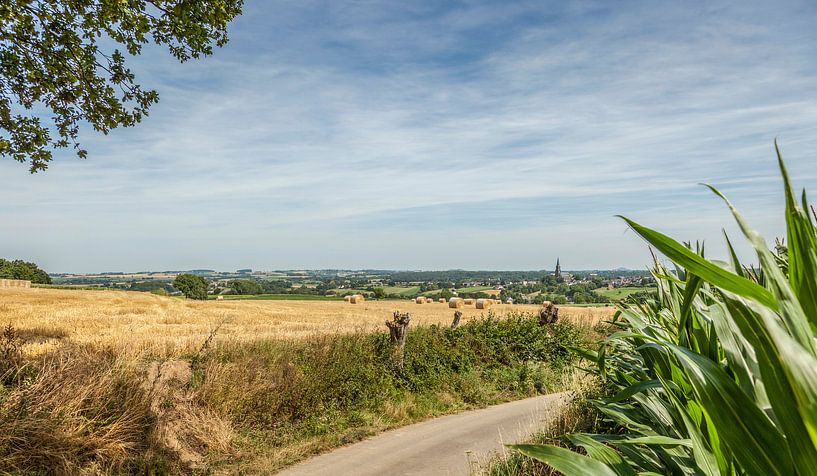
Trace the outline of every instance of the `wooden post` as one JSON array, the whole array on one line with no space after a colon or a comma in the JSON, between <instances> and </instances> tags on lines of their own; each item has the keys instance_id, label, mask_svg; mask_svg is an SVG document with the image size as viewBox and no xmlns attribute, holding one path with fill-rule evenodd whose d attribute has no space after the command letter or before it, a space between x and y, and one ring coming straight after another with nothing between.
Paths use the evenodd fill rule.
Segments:
<instances>
[{"instance_id":1,"label":"wooden post","mask_svg":"<svg viewBox=\"0 0 817 476\"><path fill-rule=\"evenodd\" d=\"M394 347L393 362L395 366L398 370L402 370L404 366L404 352L407 329L411 319L410 313L401 313L395 310L392 321L384 321L389 329L390 333L391 342Z\"/></svg>"},{"instance_id":2,"label":"wooden post","mask_svg":"<svg viewBox=\"0 0 817 476\"><path fill-rule=\"evenodd\" d=\"M454 318L451 325L451 329L454 330L458 327L462 316L462 312L457 310L454 314Z\"/></svg>"}]
</instances>

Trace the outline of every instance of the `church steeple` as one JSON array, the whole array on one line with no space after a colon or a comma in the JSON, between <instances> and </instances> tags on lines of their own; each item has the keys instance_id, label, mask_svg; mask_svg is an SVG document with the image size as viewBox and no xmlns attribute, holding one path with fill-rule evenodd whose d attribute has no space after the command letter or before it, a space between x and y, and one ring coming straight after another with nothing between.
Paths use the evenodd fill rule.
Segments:
<instances>
[{"instance_id":1,"label":"church steeple","mask_svg":"<svg viewBox=\"0 0 817 476\"><path fill-rule=\"evenodd\" d=\"M559 258L557 258L557 262L555 270L555 274L554 274L556 278L560 278L561 276L561 269L560 262Z\"/></svg>"}]
</instances>

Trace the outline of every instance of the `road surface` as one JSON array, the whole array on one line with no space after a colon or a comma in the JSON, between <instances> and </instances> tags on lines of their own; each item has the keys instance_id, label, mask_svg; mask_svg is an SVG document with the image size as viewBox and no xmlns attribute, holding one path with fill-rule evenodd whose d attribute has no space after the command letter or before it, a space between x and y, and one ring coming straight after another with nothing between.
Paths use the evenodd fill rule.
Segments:
<instances>
[{"instance_id":1,"label":"road surface","mask_svg":"<svg viewBox=\"0 0 817 476\"><path fill-rule=\"evenodd\" d=\"M532 398L442 417L389 431L360 442L325 453L283 470L278 476L347 475L365 476L387 475L468 475L473 463L485 463L493 453L503 450L503 445L522 441L545 426L547 422L557 417L569 400L569 392L554 394Z\"/></svg>"}]
</instances>

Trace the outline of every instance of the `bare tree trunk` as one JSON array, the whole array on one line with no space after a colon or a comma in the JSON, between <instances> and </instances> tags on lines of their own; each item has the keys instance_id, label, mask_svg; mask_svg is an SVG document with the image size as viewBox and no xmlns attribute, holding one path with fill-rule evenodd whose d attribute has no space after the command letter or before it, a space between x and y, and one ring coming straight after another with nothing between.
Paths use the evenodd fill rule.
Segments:
<instances>
[{"instance_id":1,"label":"bare tree trunk","mask_svg":"<svg viewBox=\"0 0 817 476\"><path fill-rule=\"evenodd\" d=\"M391 342L394 347L393 361L394 365L398 370L402 370L404 366L404 352L407 329L411 319L410 313L401 313L395 310L392 321L384 321L389 329Z\"/></svg>"},{"instance_id":2,"label":"bare tree trunk","mask_svg":"<svg viewBox=\"0 0 817 476\"><path fill-rule=\"evenodd\" d=\"M458 327L462 316L462 312L460 311L455 311L454 316L454 318L451 325L451 329L454 330Z\"/></svg>"}]
</instances>

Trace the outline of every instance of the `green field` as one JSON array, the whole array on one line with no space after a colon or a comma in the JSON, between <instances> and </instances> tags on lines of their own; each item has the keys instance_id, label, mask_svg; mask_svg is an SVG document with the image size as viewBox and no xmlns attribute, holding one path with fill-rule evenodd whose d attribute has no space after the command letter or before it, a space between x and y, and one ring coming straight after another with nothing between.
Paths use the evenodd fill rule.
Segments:
<instances>
[{"instance_id":1,"label":"green field","mask_svg":"<svg viewBox=\"0 0 817 476\"><path fill-rule=\"evenodd\" d=\"M478 286L476 287L472 287L458 288L456 291L459 293L470 293L481 292L496 289L492 286Z\"/></svg>"},{"instance_id":2,"label":"green field","mask_svg":"<svg viewBox=\"0 0 817 476\"><path fill-rule=\"evenodd\" d=\"M624 299L633 294L639 292L648 292L653 290L655 288L649 287L620 287L611 289L605 288L597 288L595 292L600 295L608 298L612 300L619 300Z\"/></svg>"},{"instance_id":3,"label":"green field","mask_svg":"<svg viewBox=\"0 0 817 476\"><path fill-rule=\"evenodd\" d=\"M486 291L495 289L494 287L488 286L481 286L477 287L456 288L455 291L460 294L465 293L473 293ZM429 291L421 294L428 297L434 297L439 296L441 290L436 290L432 291Z\"/></svg>"},{"instance_id":4,"label":"green field","mask_svg":"<svg viewBox=\"0 0 817 476\"><path fill-rule=\"evenodd\" d=\"M339 296L342 296L354 294L362 294L366 295L369 291L361 289L353 289L345 288L343 289L339 288L329 289L329 293L333 293Z\"/></svg>"},{"instance_id":5,"label":"green field","mask_svg":"<svg viewBox=\"0 0 817 476\"><path fill-rule=\"evenodd\" d=\"M394 286L392 287L385 287L384 290L387 295L393 294L407 297L412 296L418 294L420 290L420 286L406 287Z\"/></svg>"},{"instance_id":6,"label":"green field","mask_svg":"<svg viewBox=\"0 0 817 476\"><path fill-rule=\"evenodd\" d=\"M69 290L121 290L117 288L106 287L102 286L78 285L71 285L49 284L42 284L32 283L31 286L33 288L54 289Z\"/></svg>"},{"instance_id":7,"label":"green field","mask_svg":"<svg viewBox=\"0 0 817 476\"><path fill-rule=\"evenodd\" d=\"M259 295L224 295L224 300L317 300L321 301L342 300L342 297L305 294L263 294ZM216 296L208 296L208 299L214 300Z\"/></svg>"}]
</instances>

